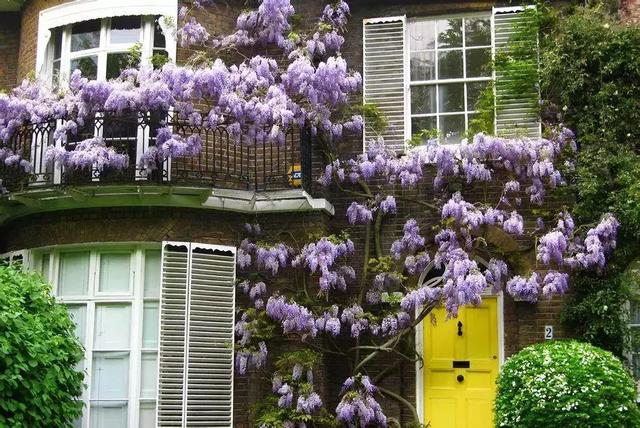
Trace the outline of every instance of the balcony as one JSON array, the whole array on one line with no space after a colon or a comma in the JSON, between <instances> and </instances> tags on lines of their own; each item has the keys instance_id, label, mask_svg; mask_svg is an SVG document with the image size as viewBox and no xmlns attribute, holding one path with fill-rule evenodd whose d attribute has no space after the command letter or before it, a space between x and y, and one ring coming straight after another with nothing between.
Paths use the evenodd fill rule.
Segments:
<instances>
[{"instance_id":1,"label":"balcony","mask_svg":"<svg viewBox=\"0 0 640 428\"><path fill-rule=\"evenodd\" d=\"M0 148L6 148L28 163L27 167L0 162L0 220L34 212L89 207L112 206L182 206L251 212L322 210L332 214L333 208L325 199L314 199L310 194L312 178L312 146L310 134L301 129L292 129L286 133L284 142L268 142L245 138L235 141L223 126L211 130L201 126L195 126L172 115L160 117L139 113L120 116L98 115L64 142L54 138L54 132L59 123L53 122L25 126L18 130L9 141L0 144ZM81 169L68 168L47 160L47 148L56 145L68 151L74 150L79 142L97 136L101 137L106 145L128 159L125 169L100 168L96 165ZM202 151L195 157L166 159L153 168L145 168L141 164L144 154L156 145L156 131L162 121L176 133L186 137L197 134L202 139Z\"/></svg>"}]
</instances>

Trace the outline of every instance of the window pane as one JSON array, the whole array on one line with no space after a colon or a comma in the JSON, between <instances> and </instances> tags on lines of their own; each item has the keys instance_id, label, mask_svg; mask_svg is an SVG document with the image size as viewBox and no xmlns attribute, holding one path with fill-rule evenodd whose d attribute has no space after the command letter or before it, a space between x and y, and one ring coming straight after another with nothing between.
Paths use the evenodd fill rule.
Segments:
<instances>
[{"instance_id":1,"label":"window pane","mask_svg":"<svg viewBox=\"0 0 640 428\"><path fill-rule=\"evenodd\" d=\"M141 363L140 398L156 398L157 370L157 357L156 353L143 353L141 357Z\"/></svg>"},{"instance_id":2,"label":"window pane","mask_svg":"<svg viewBox=\"0 0 640 428\"><path fill-rule=\"evenodd\" d=\"M465 18L465 39L466 46L491 46L491 26L489 17L478 17L476 18Z\"/></svg>"},{"instance_id":3,"label":"window pane","mask_svg":"<svg viewBox=\"0 0 640 428\"><path fill-rule=\"evenodd\" d=\"M128 397L129 373L129 356L128 352L94 352L93 357L93 366L91 378L91 399L97 400L104 399L121 399L126 400Z\"/></svg>"},{"instance_id":4,"label":"window pane","mask_svg":"<svg viewBox=\"0 0 640 428\"><path fill-rule=\"evenodd\" d=\"M82 76L91 80L97 79L97 56L91 56L89 57L84 57L73 59L71 61L70 68L72 73L75 70L79 70L82 72Z\"/></svg>"},{"instance_id":5,"label":"window pane","mask_svg":"<svg viewBox=\"0 0 640 428\"><path fill-rule=\"evenodd\" d=\"M139 428L156 428L156 417L155 402L142 402L140 405L140 413Z\"/></svg>"},{"instance_id":6,"label":"window pane","mask_svg":"<svg viewBox=\"0 0 640 428\"><path fill-rule=\"evenodd\" d=\"M429 20L424 20L422 21L413 21L408 24L410 51L416 51L434 49L435 45L435 21Z\"/></svg>"},{"instance_id":7,"label":"window pane","mask_svg":"<svg viewBox=\"0 0 640 428\"><path fill-rule=\"evenodd\" d=\"M438 47L442 48L461 47L462 45L462 18L453 18L455 19L439 20L437 21L438 43Z\"/></svg>"},{"instance_id":8,"label":"window pane","mask_svg":"<svg viewBox=\"0 0 640 428\"><path fill-rule=\"evenodd\" d=\"M90 426L93 427L105 428L118 427L128 427L127 405L127 401L119 401L117 402L95 402L91 404L91 417Z\"/></svg>"},{"instance_id":9,"label":"window pane","mask_svg":"<svg viewBox=\"0 0 640 428\"><path fill-rule=\"evenodd\" d=\"M113 17L111 20L110 43L114 44L121 43L128 43L132 44L140 41L141 27L141 18L138 16L124 16L120 17Z\"/></svg>"},{"instance_id":10,"label":"window pane","mask_svg":"<svg viewBox=\"0 0 640 428\"><path fill-rule=\"evenodd\" d=\"M467 88L467 110L471 111L476 110L476 105L479 98L483 91L490 86L490 82L471 82L466 84Z\"/></svg>"},{"instance_id":11,"label":"window pane","mask_svg":"<svg viewBox=\"0 0 640 428\"><path fill-rule=\"evenodd\" d=\"M460 115L452 115L440 116L440 131L444 138L446 144L458 144L461 142L462 136L465 130L465 120L464 113Z\"/></svg>"},{"instance_id":12,"label":"window pane","mask_svg":"<svg viewBox=\"0 0 640 428\"><path fill-rule=\"evenodd\" d=\"M412 134L420 133L418 132L425 130L427 131L437 129L436 118L435 116L433 117L412 118Z\"/></svg>"},{"instance_id":13,"label":"window pane","mask_svg":"<svg viewBox=\"0 0 640 428\"><path fill-rule=\"evenodd\" d=\"M50 254L44 254L41 256L42 262L42 267L41 274L48 282L49 280L50 260Z\"/></svg>"},{"instance_id":14,"label":"window pane","mask_svg":"<svg viewBox=\"0 0 640 428\"><path fill-rule=\"evenodd\" d=\"M160 297L160 286L161 280L160 276L161 272L160 259L160 250L149 250L145 252L144 291L144 297Z\"/></svg>"},{"instance_id":15,"label":"window pane","mask_svg":"<svg viewBox=\"0 0 640 428\"><path fill-rule=\"evenodd\" d=\"M432 80L436 78L435 73L435 51L428 51L426 52L415 52L411 53L410 64L410 72L411 80L415 81L422 80Z\"/></svg>"},{"instance_id":16,"label":"window pane","mask_svg":"<svg viewBox=\"0 0 640 428\"><path fill-rule=\"evenodd\" d=\"M154 35L153 44L154 48L165 48L166 46L166 39L158 20L164 18L157 18L154 23Z\"/></svg>"},{"instance_id":17,"label":"window pane","mask_svg":"<svg viewBox=\"0 0 640 428\"><path fill-rule=\"evenodd\" d=\"M438 52L438 79L463 78L463 65L462 50L454 50L450 51Z\"/></svg>"},{"instance_id":18,"label":"window pane","mask_svg":"<svg viewBox=\"0 0 640 428\"><path fill-rule=\"evenodd\" d=\"M438 86L439 96L439 112L447 112L464 111L464 83L451 83L449 84L442 84Z\"/></svg>"},{"instance_id":19,"label":"window pane","mask_svg":"<svg viewBox=\"0 0 640 428\"><path fill-rule=\"evenodd\" d=\"M74 24L72 27L71 42L71 51L74 52L99 47L100 41L101 20L98 19Z\"/></svg>"},{"instance_id":20,"label":"window pane","mask_svg":"<svg viewBox=\"0 0 640 428\"><path fill-rule=\"evenodd\" d=\"M107 55L107 66L106 79L114 79L120 76L121 72L126 69L138 65L130 63L131 59L130 55L127 53L113 53Z\"/></svg>"},{"instance_id":21,"label":"window pane","mask_svg":"<svg viewBox=\"0 0 640 428\"><path fill-rule=\"evenodd\" d=\"M86 305L67 305L67 309L69 313L71 318L76 325L75 332L76 336L80 342L84 345L85 343L86 321Z\"/></svg>"},{"instance_id":22,"label":"window pane","mask_svg":"<svg viewBox=\"0 0 640 428\"><path fill-rule=\"evenodd\" d=\"M59 59L61 58L62 44L62 29L63 28L59 27L52 30L53 50L53 58L54 60Z\"/></svg>"},{"instance_id":23,"label":"window pane","mask_svg":"<svg viewBox=\"0 0 640 428\"><path fill-rule=\"evenodd\" d=\"M470 49L466 51L466 77L490 77L491 73L490 67L491 57L491 48L481 48L479 49Z\"/></svg>"},{"instance_id":24,"label":"window pane","mask_svg":"<svg viewBox=\"0 0 640 428\"><path fill-rule=\"evenodd\" d=\"M411 114L423 114L436 113L436 89L435 85L425 85L423 86L413 86L411 89Z\"/></svg>"},{"instance_id":25,"label":"window pane","mask_svg":"<svg viewBox=\"0 0 640 428\"><path fill-rule=\"evenodd\" d=\"M94 349L103 350L118 350L129 349L130 343L130 331L131 327L130 323L131 313L131 309L129 304L98 304L96 309Z\"/></svg>"},{"instance_id":26,"label":"window pane","mask_svg":"<svg viewBox=\"0 0 640 428\"><path fill-rule=\"evenodd\" d=\"M100 270L99 291L111 293L118 292L129 293L130 273L130 265L131 257L130 253L104 253L100 255Z\"/></svg>"},{"instance_id":27,"label":"window pane","mask_svg":"<svg viewBox=\"0 0 640 428\"><path fill-rule=\"evenodd\" d=\"M58 284L58 296L80 296L87 295L89 274L89 253L83 253L78 252L74 253L61 253L60 260Z\"/></svg>"},{"instance_id":28,"label":"window pane","mask_svg":"<svg viewBox=\"0 0 640 428\"><path fill-rule=\"evenodd\" d=\"M157 348L158 344L158 339L159 303L157 302L144 302L143 317L143 348Z\"/></svg>"}]
</instances>

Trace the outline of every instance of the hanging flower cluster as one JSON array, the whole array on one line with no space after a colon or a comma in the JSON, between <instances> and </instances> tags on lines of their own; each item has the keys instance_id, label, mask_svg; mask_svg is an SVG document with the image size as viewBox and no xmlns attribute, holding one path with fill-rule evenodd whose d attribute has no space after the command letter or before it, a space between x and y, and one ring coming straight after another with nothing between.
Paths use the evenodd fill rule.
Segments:
<instances>
[{"instance_id":1,"label":"hanging flower cluster","mask_svg":"<svg viewBox=\"0 0 640 428\"><path fill-rule=\"evenodd\" d=\"M94 168L101 172L105 168L123 169L127 167L128 163L128 156L126 155L117 153L113 147L107 147L104 141L101 137L96 137L81 141L74 146L73 150L68 150L64 147L49 146L46 151L45 158L47 162L55 162L69 169L85 169Z\"/></svg>"},{"instance_id":2,"label":"hanging flower cluster","mask_svg":"<svg viewBox=\"0 0 640 428\"><path fill-rule=\"evenodd\" d=\"M298 333L304 338L311 337L315 337L317 333L316 321L314 315L309 309L294 302L289 302L282 296L271 296L268 300L266 306L266 314L273 320L280 323L284 334L294 333Z\"/></svg>"},{"instance_id":3,"label":"hanging flower cluster","mask_svg":"<svg viewBox=\"0 0 640 428\"><path fill-rule=\"evenodd\" d=\"M291 248L282 243L269 246L255 243L246 238L241 243L237 253L237 265L241 268L247 268L251 266L269 272L273 275L276 275L280 269L285 268L290 264L291 254Z\"/></svg>"},{"instance_id":4,"label":"hanging flower cluster","mask_svg":"<svg viewBox=\"0 0 640 428\"><path fill-rule=\"evenodd\" d=\"M0 140L8 141L22 125L60 120L62 124L55 132L55 139L65 142L68 135L74 135L99 112L120 115L131 112L138 113L174 111L177 119L212 130L224 124L234 141L283 142L287 131L293 126L308 127L313 133L320 132L341 136L345 129L358 135L362 130L362 117L358 115L342 117L336 113L349 104L350 97L361 89L361 76L356 72L349 72L344 58L336 55L343 40L339 33L343 31L348 7L342 3L320 20L323 30L307 39L305 35L297 35L300 44L309 47L293 54L289 33L291 29L290 19L295 12L289 0L262 0L256 10L241 13L238 19L238 30L231 36L214 38L192 17L187 17L188 9L181 9L182 25L178 33L182 45L206 45L218 49L258 45L275 45L291 53L289 61L282 69L274 59L256 55L237 65L227 65L221 59L191 67L176 66L170 63L158 70L147 67L125 70L119 78L108 81L89 81L76 69L69 78L67 91L58 91L39 81L26 81L9 94L0 94ZM169 133L162 125L157 138L165 140L143 154L139 167L151 172L167 157L197 156L202 145L198 136L163 135ZM30 169L27 161L14 161L12 154L3 157L10 165L21 163L23 168ZM77 146L73 151L95 150L95 143ZM123 167L112 155L111 168ZM197 2L196 7L210 6L205 2ZM203 112L197 108L205 105L211 106Z\"/></svg>"},{"instance_id":5,"label":"hanging flower cluster","mask_svg":"<svg viewBox=\"0 0 640 428\"><path fill-rule=\"evenodd\" d=\"M354 252L355 248L353 243L349 238L332 236L330 237L322 237L317 241L305 245L299 255L293 259L292 267L305 267L313 274L319 274L318 285L321 292L326 294L333 289L345 291L347 287L347 283L355 278L355 272L353 268L347 265L338 265L338 261L345 258Z\"/></svg>"},{"instance_id":6,"label":"hanging flower cluster","mask_svg":"<svg viewBox=\"0 0 640 428\"><path fill-rule=\"evenodd\" d=\"M348 378L344 383L341 392L342 398L336 409L337 419L351 428L374 426L387 427L387 419L381 407L374 397L377 392L377 388L372 384L368 376L358 374L358 375Z\"/></svg>"}]
</instances>

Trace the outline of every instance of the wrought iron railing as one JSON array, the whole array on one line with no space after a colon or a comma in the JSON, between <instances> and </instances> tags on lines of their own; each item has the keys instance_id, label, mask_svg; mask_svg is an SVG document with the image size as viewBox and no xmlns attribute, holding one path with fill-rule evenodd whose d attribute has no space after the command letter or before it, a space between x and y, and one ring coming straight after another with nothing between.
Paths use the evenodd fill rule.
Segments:
<instances>
[{"instance_id":1,"label":"wrought iron railing","mask_svg":"<svg viewBox=\"0 0 640 428\"><path fill-rule=\"evenodd\" d=\"M223 125L213 130L200 126L196 126L169 116L155 117L149 114L137 113L126 115L112 116L99 114L74 133L69 132L65 142L54 139L54 131L61 123L52 122L22 126L8 141L0 142L0 148L6 148L29 164L27 169L22 165L0 161L0 187L5 192L21 191L39 187L67 185L136 184L167 184L188 186L263 191L303 187L311 181L311 143L308 133L296 128L287 131L283 142L267 142L244 137L238 142L231 137ZM116 152L128 156L128 166L123 169L104 168L100 170L96 165L82 169L70 168L48 161L46 153L49 147L57 145L69 151L74 150L78 142L100 135L107 147L112 147ZM145 153L156 144L156 134L161 122L171 127L174 133L187 137L197 133L202 139L202 149L198 156L166 159L153 170L144 168L140 161Z\"/></svg>"}]
</instances>

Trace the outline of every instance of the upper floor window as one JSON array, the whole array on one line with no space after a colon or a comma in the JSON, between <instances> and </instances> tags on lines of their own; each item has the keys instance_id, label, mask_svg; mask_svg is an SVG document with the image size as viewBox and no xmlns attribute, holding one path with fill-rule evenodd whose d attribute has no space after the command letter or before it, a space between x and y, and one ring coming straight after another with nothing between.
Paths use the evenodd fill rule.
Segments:
<instances>
[{"instance_id":1,"label":"upper floor window","mask_svg":"<svg viewBox=\"0 0 640 428\"><path fill-rule=\"evenodd\" d=\"M494 125L483 123L487 131L503 137L521 136L536 137L541 136L541 125L538 111L527 106L537 105L539 94L534 84L526 91L514 90L511 76L491 67L493 56L505 53L512 59L530 64L537 61L537 54L528 50L526 54L513 51L510 47L512 36L519 33L518 25L527 25L532 16L523 12L529 7L494 7L491 11L468 13L460 15L426 17L386 16L363 19L363 97L365 103L375 105L388 126L381 129L369 125L365 119L364 143L383 137L388 148L402 154L408 147L407 142L419 131L436 131L440 141L446 144L460 144L477 114L478 101L487 88L494 87ZM538 41L532 39L532 51ZM533 33L519 36L533 37Z\"/></svg>"},{"instance_id":2,"label":"upper floor window","mask_svg":"<svg viewBox=\"0 0 640 428\"><path fill-rule=\"evenodd\" d=\"M491 72L490 65L492 52L491 29L491 16L486 14L459 17L410 20L407 24L407 32L409 59L411 134L417 133L422 130L437 130L446 143L459 143L475 112L475 106L479 95L487 86L487 82L491 80Z\"/></svg>"},{"instance_id":3,"label":"upper floor window","mask_svg":"<svg viewBox=\"0 0 640 428\"><path fill-rule=\"evenodd\" d=\"M166 49L167 43L157 16L119 16L108 18L96 19L70 24L52 29L49 45L47 50L48 76L55 84L60 77L66 78L75 70L81 70L83 76L92 79L106 80L118 77L122 71L128 67L139 65L134 63L136 55L132 53L132 49L139 50L139 59L144 63L148 63L154 55L168 57Z\"/></svg>"}]
</instances>

